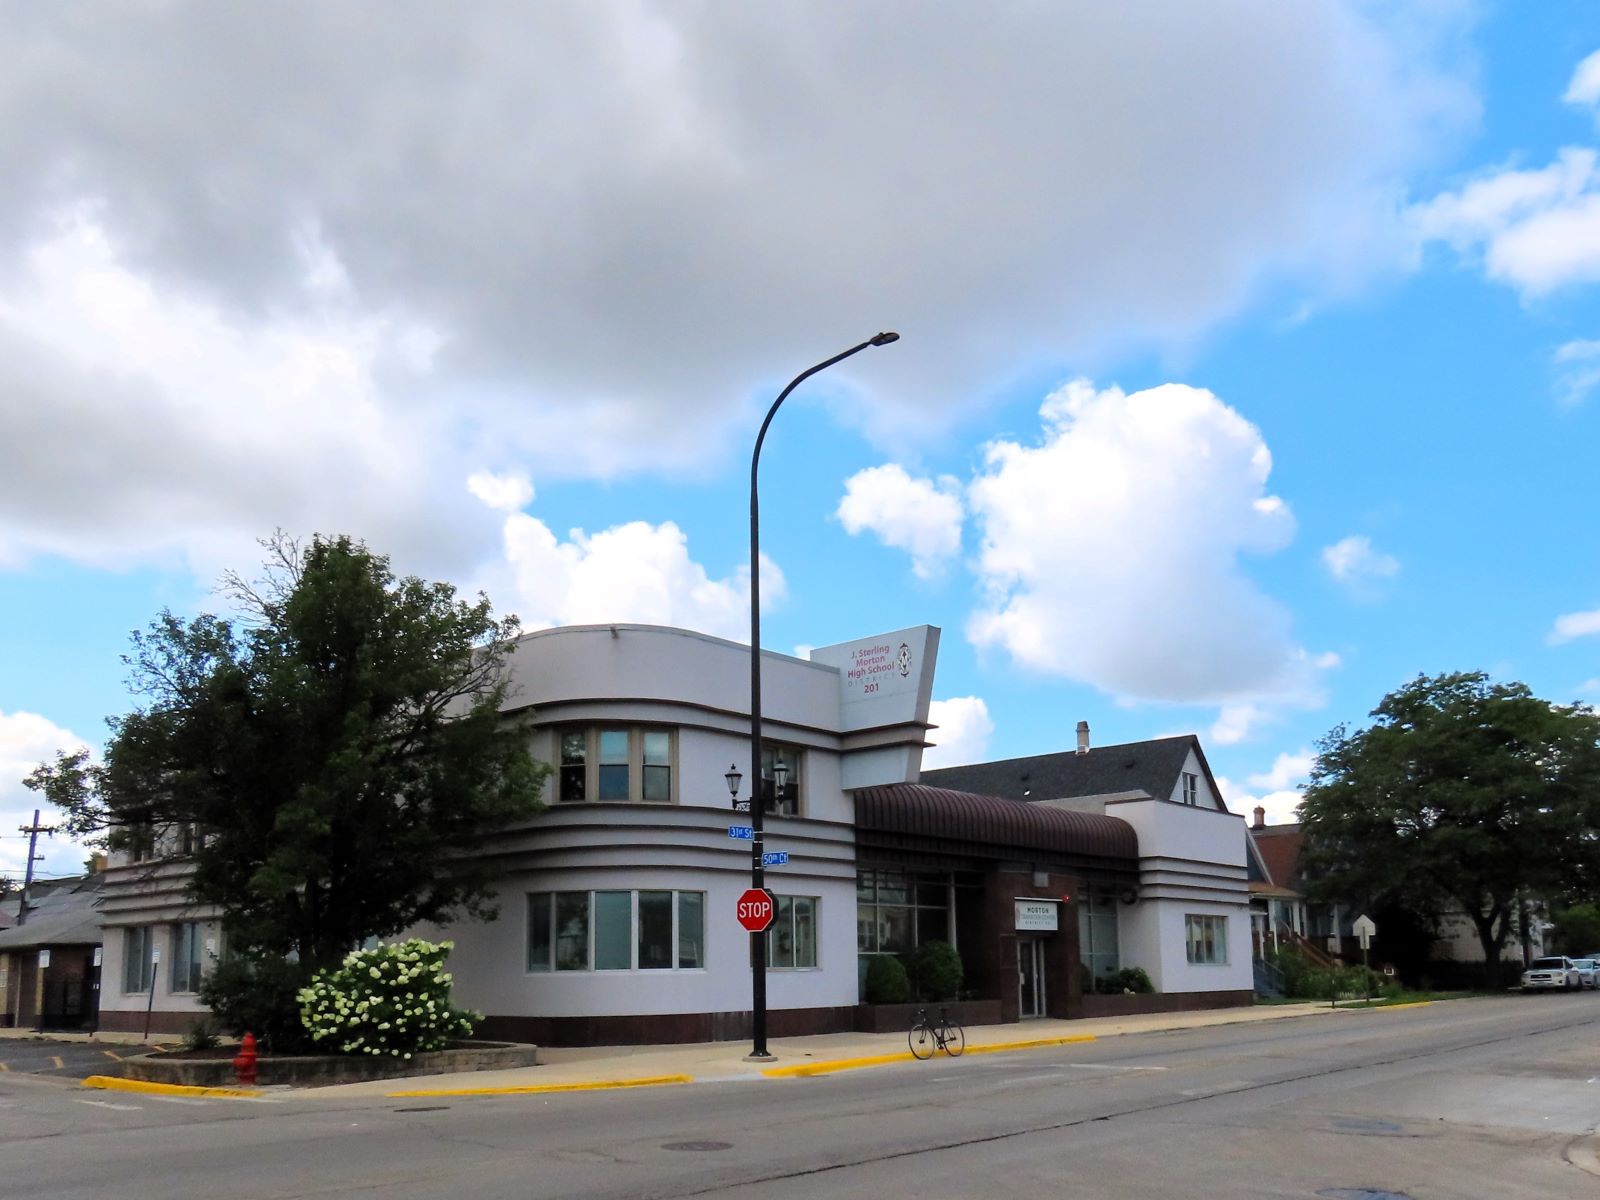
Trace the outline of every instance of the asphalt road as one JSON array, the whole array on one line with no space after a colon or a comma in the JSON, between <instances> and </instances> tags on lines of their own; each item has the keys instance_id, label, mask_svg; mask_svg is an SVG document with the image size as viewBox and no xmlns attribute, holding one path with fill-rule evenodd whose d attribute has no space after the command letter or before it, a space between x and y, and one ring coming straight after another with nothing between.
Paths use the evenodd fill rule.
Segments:
<instances>
[{"instance_id":1,"label":"asphalt road","mask_svg":"<svg viewBox=\"0 0 1600 1200\"><path fill-rule=\"evenodd\" d=\"M1305 1197L1487 1200L1599 1196L1600 994L1575 997L1505 997L1106 1039L1094 1044L889 1066L813 1078L747 1079L627 1092L349 1102L300 1093L251 1102L94 1093L15 1073L0 1075L0 1197L63 1198L335 1197L434 1198L806 1197L1145 1197L1224 1198Z\"/></svg>"}]
</instances>

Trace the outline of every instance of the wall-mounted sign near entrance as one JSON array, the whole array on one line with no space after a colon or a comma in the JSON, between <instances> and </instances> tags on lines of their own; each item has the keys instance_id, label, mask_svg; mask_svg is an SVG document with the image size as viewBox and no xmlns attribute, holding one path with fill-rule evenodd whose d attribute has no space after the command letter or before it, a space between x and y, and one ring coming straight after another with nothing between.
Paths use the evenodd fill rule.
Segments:
<instances>
[{"instance_id":1,"label":"wall-mounted sign near entrance","mask_svg":"<svg viewBox=\"0 0 1600 1200\"><path fill-rule=\"evenodd\" d=\"M1019 898L1014 901L1015 911L1015 929L1019 931L1042 932L1058 931L1058 902L1054 900L1024 899Z\"/></svg>"}]
</instances>

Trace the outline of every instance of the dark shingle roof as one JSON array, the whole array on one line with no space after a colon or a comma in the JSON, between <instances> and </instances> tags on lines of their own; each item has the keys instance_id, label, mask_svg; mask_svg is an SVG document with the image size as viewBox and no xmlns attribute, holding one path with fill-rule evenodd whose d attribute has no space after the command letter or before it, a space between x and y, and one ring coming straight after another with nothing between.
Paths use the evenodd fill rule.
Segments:
<instances>
[{"instance_id":1,"label":"dark shingle roof","mask_svg":"<svg viewBox=\"0 0 1600 1200\"><path fill-rule=\"evenodd\" d=\"M1194 749L1206 774L1205 759L1193 734L1094 748L1081 755L1072 751L923 771L919 781L933 786L1015 799L1041 800L1104 795L1141 791L1160 799L1171 798L1189 752Z\"/></svg>"},{"instance_id":2,"label":"dark shingle roof","mask_svg":"<svg viewBox=\"0 0 1600 1200\"><path fill-rule=\"evenodd\" d=\"M0 931L0 951L13 951L61 945L96 945L101 943L100 917L96 906L103 876L97 874L71 880L51 881L50 890L42 895L30 895L28 918L25 924Z\"/></svg>"}]
</instances>

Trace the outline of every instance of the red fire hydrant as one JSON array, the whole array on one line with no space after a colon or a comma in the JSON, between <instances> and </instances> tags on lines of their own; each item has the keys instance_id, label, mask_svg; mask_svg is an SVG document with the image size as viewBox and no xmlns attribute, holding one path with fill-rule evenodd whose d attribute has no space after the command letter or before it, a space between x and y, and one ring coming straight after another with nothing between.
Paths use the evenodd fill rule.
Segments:
<instances>
[{"instance_id":1,"label":"red fire hydrant","mask_svg":"<svg viewBox=\"0 0 1600 1200\"><path fill-rule=\"evenodd\" d=\"M243 1037L238 1054L232 1060L238 1083L246 1085L254 1085L257 1080L257 1052L255 1040L252 1033L246 1032Z\"/></svg>"}]
</instances>

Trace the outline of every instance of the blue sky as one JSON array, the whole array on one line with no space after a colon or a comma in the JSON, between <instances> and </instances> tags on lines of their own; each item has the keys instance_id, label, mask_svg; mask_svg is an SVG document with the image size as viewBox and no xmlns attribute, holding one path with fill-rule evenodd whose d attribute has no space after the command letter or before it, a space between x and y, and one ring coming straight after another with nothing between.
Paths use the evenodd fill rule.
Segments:
<instances>
[{"instance_id":1,"label":"blue sky","mask_svg":"<svg viewBox=\"0 0 1600 1200\"><path fill-rule=\"evenodd\" d=\"M763 460L765 643L785 651L925 622L944 629L937 681L939 764L1067 749L1082 718L1099 744L1196 731L1233 807L1288 818L1317 738L1417 673L1479 668L1558 700L1600 701L1600 555L1594 534L1600 406L1600 23L1593 3L1372 5L1135 3L1085 14L1002 6L980 26L947 9L781 4L719 15L616 0L567 18L485 3L467 20L425 4L397 23L362 5L186 17L185 4L109 9L94 20L38 9L0 35L0 168L18 185L0 208L0 806L0 871L21 872L19 824L33 805L17 778L58 747L103 741L103 719L128 705L119 654L161 607L200 612L220 571L258 562L253 540L277 528L359 534L405 569L479 588L529 624L648 620L738 637L747 625L745 492L750 441L765 405L791 374L885 327L903 334L798 391L778 417ZM71 871L83 853L56 840L44 870Z\"/></svg>"}]
</instances>

